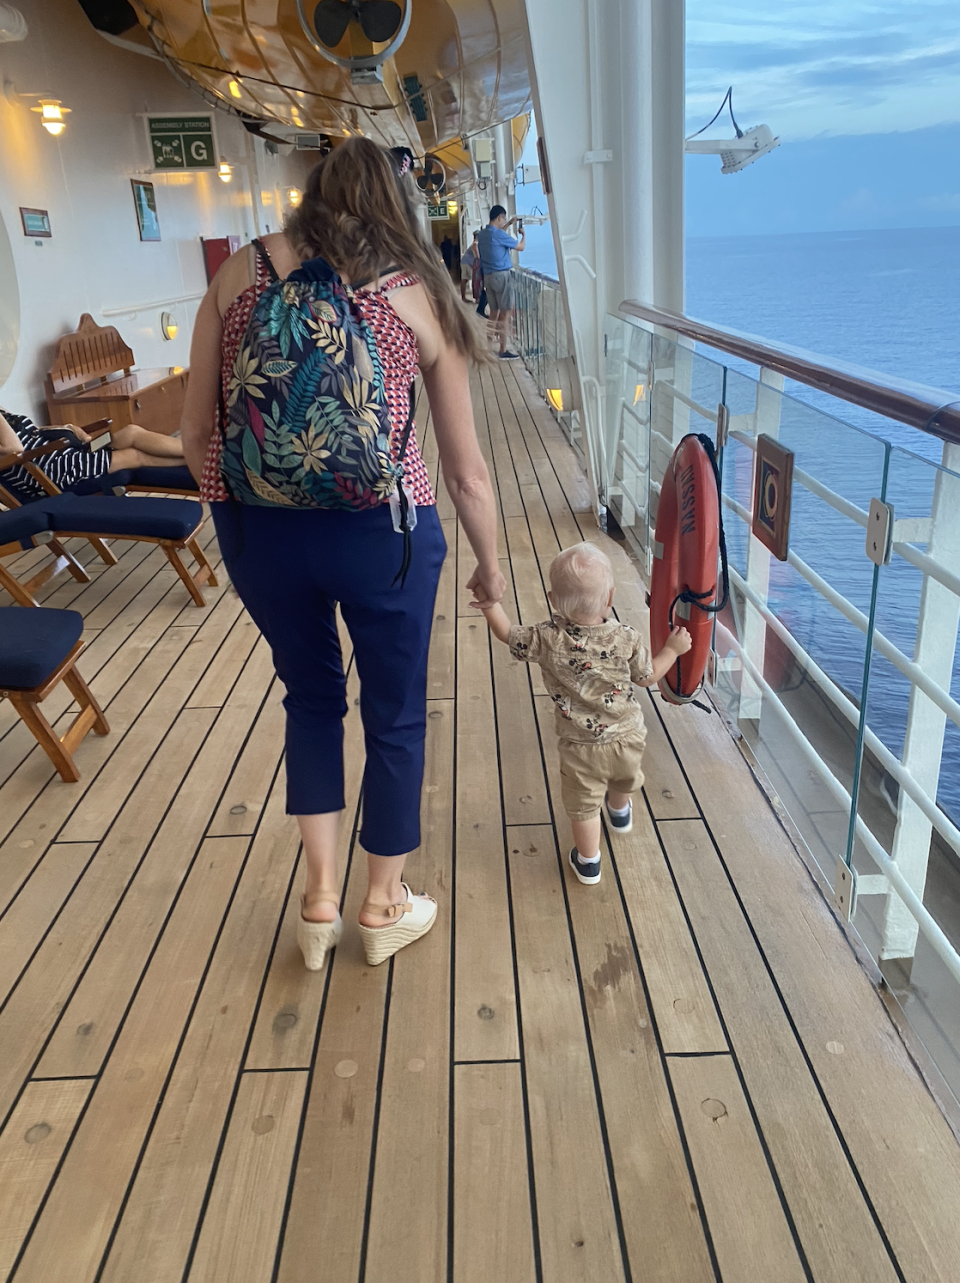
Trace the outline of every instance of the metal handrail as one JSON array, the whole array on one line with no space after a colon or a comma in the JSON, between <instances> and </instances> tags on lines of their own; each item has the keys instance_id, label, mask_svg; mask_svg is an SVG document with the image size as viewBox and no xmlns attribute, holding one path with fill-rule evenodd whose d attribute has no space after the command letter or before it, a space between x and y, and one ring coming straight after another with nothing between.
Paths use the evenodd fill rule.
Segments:
<instances>
[{"instance_id":1,"label":"metal handrail","mask_svg":"<svg viewBox=\"0 0 960 1283\"><path fill-rule=\"evenodd\" d=\"M619 305L622 313L674 332L884 416L920 429L946 442L960 444L960 398L946 391L891 377L860 366L834 361L802 349L786 345L773 346L766 340L735 330L725 329L634 300L625 300Z\"/></svg>"}]
</instances>

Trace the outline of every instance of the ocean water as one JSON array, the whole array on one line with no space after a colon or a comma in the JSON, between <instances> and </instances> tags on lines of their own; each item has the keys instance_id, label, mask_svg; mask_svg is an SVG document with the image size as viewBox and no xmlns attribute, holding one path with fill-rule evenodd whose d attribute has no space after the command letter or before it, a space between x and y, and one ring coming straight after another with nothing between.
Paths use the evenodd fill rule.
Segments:
<instances>
[{"instance_id":1,"label":"ocean water","mask_svg":"<svg viewBox=\"0 0 960 1283\"><path fill-rule=\"evenodd\" d=\"M960 397L960 228L689 240L687 247L687 314L943 390L942 402ZM927 461L941 461L943 444L932 436L833 399L793 382L785 388L800 404L785 409L780 433L809 471L862 508L879 492L883 453L865 432L893 443L887 494L899 518L929 514L936 472ZM775 566L771 581L771 606L822 667L859 702L864 637L792 571ZM862 533L796 486L790 545L864 612L868 610L873 568L864 556ZM876 628L912 658L922 581L920 572L896 557L880 576ZM910 686L887 660L874 656L867 721L893 753L902 753ZM939 803L960 823L960 731L948 720L939 792ZM960 693L960 661L954 652L952 694ZM721 357L729 368L756 373L741 361ZM836 419L813 415L808 406Z\"/></svg>"}]
</instances>

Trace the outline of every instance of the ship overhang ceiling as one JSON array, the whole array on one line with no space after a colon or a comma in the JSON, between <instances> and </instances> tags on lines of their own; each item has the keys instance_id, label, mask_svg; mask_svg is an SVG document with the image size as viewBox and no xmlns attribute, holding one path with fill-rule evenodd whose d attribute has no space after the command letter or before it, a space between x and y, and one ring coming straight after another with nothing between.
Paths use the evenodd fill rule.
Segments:
<instances>
[{"instance_id":1,"label":"ship overhang ceiling","mask_svg":"<svg viewBox=\"0 0 960 1283\"><path fill-rule=\"evenodd\" d=\"M400 41L372 43L354 20L332 52L319 41L314 23L315 0L132 0L137 17L173 70L225 109L259 121L337 139L360 133L389 146L407 146L417 155L442 154L449 195L473 185L470 157L459 140L520 117L530 110L530 88L523 32L522 0L399 0L407 30ZM386 54L375 75L350 69L376 60L377 54Z\"/></svg>"}]
</instances>

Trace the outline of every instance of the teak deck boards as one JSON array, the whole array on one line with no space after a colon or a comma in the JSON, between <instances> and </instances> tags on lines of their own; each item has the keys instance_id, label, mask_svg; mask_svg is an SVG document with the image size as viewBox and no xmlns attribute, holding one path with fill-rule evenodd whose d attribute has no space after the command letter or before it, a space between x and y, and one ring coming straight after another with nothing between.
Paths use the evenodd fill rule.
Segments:
<instances>
[{"instance_id":1,"label":"teak deck boards","mask_svg":"<svg viewBox=\"0 0 960 1283\"><path fill-rule=\"evenodd\" d=\"M73 546L94 577L87 587L63 578L45 587L44 602L82 611L89 644L79 666L106 709L112 732L79 748L80 784L63 785L7 704L0 709L0 1277L23 1283L441 1283L801 1283L953 1283L960 1257L960 1152L852 951L720 719L644 697L649 728L645 786L632 835L604 840L605 876L597 888L579 886L564 865L571 834L559 806L551 706L536 672L514 662L466 603L471 554L442 487L438 505L448 544L431 648L423 847L408 861L409 880L441 901L434 933L381 968L366 968L353 924L363 892L363 857L355 841L363 760L355 673L349 673L345 815L340 849L347 934L322 974L305 972L294 939L300 876L296 824L283 813L283 698L265 645L227 585L196 609L156 548L122 544L118 566L104 567L81 540ZM496 366L473 380L479 437L500 496L499 539L511 616L544 618L547 565L558 548L583 537L606 545L615 561L620 616L643 626L643 590L626 556L593 525L580 466L524 370ZM58 724L71 716L65 692L46 705ZM437 446L426 421L424 455L436 476Z\"/></svg>"}]
</instances>

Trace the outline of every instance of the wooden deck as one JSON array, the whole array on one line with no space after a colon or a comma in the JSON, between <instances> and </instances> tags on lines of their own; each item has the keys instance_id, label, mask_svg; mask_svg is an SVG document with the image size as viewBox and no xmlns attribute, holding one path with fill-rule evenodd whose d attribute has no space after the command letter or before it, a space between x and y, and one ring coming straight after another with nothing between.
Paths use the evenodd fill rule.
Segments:
<instances>
[{"instance_id":1,"label":"wooden deck","mask_svg":"<svg viewBox=\"0 0 960 1283\"><path fill-rule=\"evenodd\" d=\"M581 887L563 869L570 832L559 808L550 709L536 673L514 662L466 607L469 555L445 495L440 506L450 548L438 600L431 666L423 846L407 865L412 883L440 899L439 924L428 938L379 969L367 969L354 931L363 873L354 838L362 760L355 681L347 723L348 805L341 846L348 934L322 974L305 972L293 938L299 881L297 827L283 812L282 698L265 645L227 586L197 610L157 550L125 545L117 567L92 566L93 584L57 581L46 602L82 610L90 642L80 666L106 710L113 732L80 747L81 784L62 785L7 704L0 708L0 1277L23 1283L440 1283L700 1283L896 1283L954 1283L960 1274L960 1151L853 952L720 719L648 699L647 785L632 835L613 840L599 887ZM594 529L576 460L522 370L495 368L476 382L477 424L499 487L508 610L527 622L545 617L544 569L558 548L584 537L608 544L617 565L619 614L642 621L643 590L624 554Z\"/></svg>"}]
</instances>

